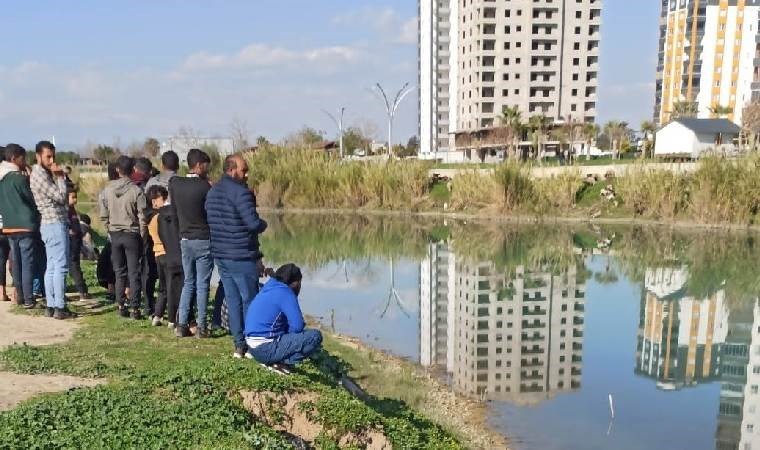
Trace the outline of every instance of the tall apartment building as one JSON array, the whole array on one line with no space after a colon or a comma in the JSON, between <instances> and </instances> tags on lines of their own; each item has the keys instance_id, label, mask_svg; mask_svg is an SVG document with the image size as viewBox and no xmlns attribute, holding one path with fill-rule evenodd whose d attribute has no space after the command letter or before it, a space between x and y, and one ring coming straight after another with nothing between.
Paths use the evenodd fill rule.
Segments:
<instances>
[{"instance_id":1,"label":"tall apartment building","mask_svg":"<svg viewBox=\"0 0 760 450\"><path fill-rule=\"evenodd\" d=\"M426 366L445 367L455 388L461 392L521 404L535 404L560 392L569 392L580 387L581 378L584 320L585 286L578 281L575 266L557 274L541 271L530 271L520 266L514 272L498 268L491 261L475 262L462 260L445 244L430 244L429 256L421 263L420 362Z\"/></svg>"},{"instance_id":2,"label":"tall apartment building","mask_svg":"<svg viewBox=\"0 0 760 450\"><path fill-rule=\"evenodd\" d=\"M540 113L556 121L567 120L594 122L596 116L600 33L602 0L419 0L420 23L419 38L419 53L420 156L424 158L440 158L455 150L454 133L475 131L496 126L504 107L518 107L524 118Z\"/></svg>"},{"instance_id":3,"label":"tall apartment building","mask_svg":"<svg viewBox=\"0 0 760 450\"><path fill-rule=\"evenodd\" d=\"M669 121L676 103L696 103L698 118L725 117L740 125L743 107L760 91L760 0L661 0L659 52L656 83L656 96L654 118L657 123L664 124ZM718 107L727 109L728 113L715 113Z\"/></svg>"}]
</instances>

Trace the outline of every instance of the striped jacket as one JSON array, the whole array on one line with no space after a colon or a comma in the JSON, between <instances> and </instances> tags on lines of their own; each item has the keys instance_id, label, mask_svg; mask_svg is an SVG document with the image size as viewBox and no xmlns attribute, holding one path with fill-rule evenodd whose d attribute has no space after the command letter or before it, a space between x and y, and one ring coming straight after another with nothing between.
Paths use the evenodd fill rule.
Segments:
<instances>
[{"instance_id":1,"label":"striped jacket","mask_svg":"<svg viewBox=\"0 0 760 450\"><path fill-rule=\"evenodd\" d=\"M67 225L69 221L68 214L68 199L66 182L64 177L58 177L55 180L51 173L38 164L33 166L30 181L31 190L36 204L41 217L41 224L63 223Z\"/></svg>"}]
</instances>

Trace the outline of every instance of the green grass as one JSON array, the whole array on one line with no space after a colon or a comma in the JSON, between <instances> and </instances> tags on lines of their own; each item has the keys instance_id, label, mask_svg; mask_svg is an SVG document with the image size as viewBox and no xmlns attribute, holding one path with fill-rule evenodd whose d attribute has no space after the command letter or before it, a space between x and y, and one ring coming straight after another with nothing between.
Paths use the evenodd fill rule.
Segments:
<instances>
[{"instance_id":1,"label":"green grass","mask_svg":"<svg viewBox=\"0 0 760 450\"><path fill-rule=\"evenodd\" d=\"M175 338L166 327L151 327L148 322L123 320L107 308L105 312L84 317L82 326L67 344L39 347L22 345L11 347L0 353L0 364L3 369L23 373L66 374L107 379L106 385L38 397L9 412L0 413L0 441L4 448L291 448L283 436L260 424L244 409L238 392L242 390L276 392L314 392L319 399L314 406L315 417L328 431L322 447L330 447L344 433L380 428L397 448L460 448L457 440L447 431L420 415L402 402L374 397L365 403L348 394L337 382L339 370L351 370L346 363L325 352L314 361L303 364L292 376L284 377L270 372L251 361L233 359L230 338L226 336L203 340Z\"/></svg>"}]
</instances>

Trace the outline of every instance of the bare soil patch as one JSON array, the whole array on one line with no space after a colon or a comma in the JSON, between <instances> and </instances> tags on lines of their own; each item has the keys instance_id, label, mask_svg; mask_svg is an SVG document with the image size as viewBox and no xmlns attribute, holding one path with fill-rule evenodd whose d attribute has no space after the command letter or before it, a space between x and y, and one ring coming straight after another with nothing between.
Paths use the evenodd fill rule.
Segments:
<instances>
[{"instance_id":1,"label":"bare soil patch","mask_svg":"<svg viewBox=\"0 0 760 450\"><path fill-rule=\"evenodd\" d=\"M103 381L69 376L29 375L6 372L0 372L0 411L11 409L23 401L41 393L49 393L65 391L76 387L93 386L101 383Z\"/></svg>"}]
</instances>

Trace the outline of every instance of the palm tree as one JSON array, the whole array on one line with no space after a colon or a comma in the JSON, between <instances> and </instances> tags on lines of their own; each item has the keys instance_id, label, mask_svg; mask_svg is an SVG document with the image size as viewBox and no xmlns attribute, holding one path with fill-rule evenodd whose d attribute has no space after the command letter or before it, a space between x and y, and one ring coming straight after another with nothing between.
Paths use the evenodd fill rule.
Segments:
<instances>
[{"instance_id":1,"label":"palm tree","mask_svg":"<svg viewBox=\"0 0 760 450\"><path fill-rule=\"evenodd\" d=\"M586 159L590 161L590 154L592 142L595 141L600 131L599 126L593 123L587 123L583 125L582 134L585 139L586 153Z\"/></svg>"},{"instance_id":2,"label":"palm tree","mask_svg":"<svg viewBox=\"0 0 760 450\"><path fill-rule=\"evenodd\" d=\"M653 121L643 121L640 126L641 130L645 135L646 143L646 147L642 153L642 157L646 158L649 152L654 150L655 141L656 137L655 133L656 131L656 126Z\"/></svg>"},{"instance_id":3,"label":"palm tree","mask_svg":"<svg viewBox=\"0 0 760 450\"><path fill-rule=\"evenodd\" d=\"M698 113L698 104L693 101L675 101L672 106L672 110L670 112L670 117L672 121L679 118L696 117Z\"/></svg>"},{"instance_id":4,"label":"palm tree","mask_svg":"<svg viewBox=\"0 0 760 450\"><path fill-rule=\"evenodd\" d=\"M542 114L538 114L530 117L529 120L529 127L532 131L532 138L534 145L537 160L542 161L543 157L543 152L542 148L545 140L547 130L548 130L551 124L551 119Z\"/></svg>"},{"instance_id":5,"label":"palm tree","mask_svg":"<svg viewBox=\"0 0 760 450\"><path fill-rule=\"evenodd\" d=\"M517 149L524 125L523 125L521 113L517 106L510 107L508 106L504 106L501 117L499 118L502 125L507 130L507 146L510 147L509 152L510 156L517 153Z\"/></svg>"},{"instance_id":6,"label":"palm tree","mask_svg":"<svg viewBox=\"0 0 760 450\"><path fill-rule=\"evenodd\" d=\"M603 128L605 133L610 140L612 145L612 148L615 158L619 158L619 153L622 146L623 140L628 134L628 126L627 122L613 120L606 123Z\"/></svg>"},{"instance_id":7,"label":"palm tree","mask_svg":"<svg viewBox=\"0 0 760 450\"><path fill-rule=\"evenodd\" d=\"M727 116L733 113L733 109L728 106L724 106L717 104L712 106L708 109L713 116L717 118L722 118Z\"/></svg>"}]
</instances>

